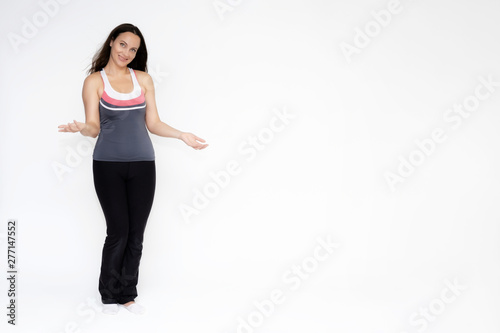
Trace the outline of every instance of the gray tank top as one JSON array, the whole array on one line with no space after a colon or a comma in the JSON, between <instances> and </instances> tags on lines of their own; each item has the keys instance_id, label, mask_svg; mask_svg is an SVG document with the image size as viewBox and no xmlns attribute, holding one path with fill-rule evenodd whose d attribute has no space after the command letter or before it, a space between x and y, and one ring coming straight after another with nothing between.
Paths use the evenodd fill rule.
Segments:
<instances>
[{"instance_id":1,"label":"gray tank top","mask_svg":"<svg viewBox=\"0 0 500 333\"><path fill-rule=\"evenodd\" d=\"M100 130L93 154L93 159L101 161L119 161L123 162L138 161L153 161L155 157L153 146L149 136L145 123L145 119L146 105L144 93L139 84L133 69L129 68L134 87L133 91L129 93L120 93L115 91L110 84L105 72L103 68L100 72L104 85L104 91L100 100L99 110L100 118Z\"/></svg>"}]
</instances>

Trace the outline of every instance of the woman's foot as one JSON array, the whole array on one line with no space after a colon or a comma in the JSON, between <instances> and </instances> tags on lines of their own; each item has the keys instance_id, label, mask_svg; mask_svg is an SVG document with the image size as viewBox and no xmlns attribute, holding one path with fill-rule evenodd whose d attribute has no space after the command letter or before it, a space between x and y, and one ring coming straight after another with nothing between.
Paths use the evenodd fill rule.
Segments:
<instances>
[{"instance_id":1,"label":"woman's foot","mask_svg":"<svg viewBox=\"0 0 500 333\"><path fill-rule=\"evenodd\" d=\"M102 313L106 314L113 315L117 314L119 310L118 304L103 304L102 311Z\"/></svg>"},{"instance_id":2,"label":"woman's foot","mask_svg":"<svg viewBox=\"0 0 500 333\"><path fill-rule=\"evenodd\" d=\"M135 314L144 314L145 312L145 307L142 306L136 303L134 302L136 301L131 301L121 305L124 307L129 311Z\"/></svg>"}]
</instances>

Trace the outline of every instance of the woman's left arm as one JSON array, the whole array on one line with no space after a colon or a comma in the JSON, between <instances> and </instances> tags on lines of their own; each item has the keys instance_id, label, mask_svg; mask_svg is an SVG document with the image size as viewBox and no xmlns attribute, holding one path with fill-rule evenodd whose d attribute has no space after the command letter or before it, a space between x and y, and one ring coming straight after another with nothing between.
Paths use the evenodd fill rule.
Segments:
<instances>
[{"instance_id":1,"label":"woman's left arm","mask_svg":"<svg viewBox=\"0 0 500 333\"><path fill-rule=\"evenodd\" d=\"M148 73L142 72L142 82L145 89L146 111L146 126L151 133L159 136L166 137L176 138L181 140L193 148L198 150L206 148L209 144L201 144L206 141L189 132L183 132L176 129L161 121L159 117L156 105L154 84L151 77Z\"/></svg>"}]
</instances>

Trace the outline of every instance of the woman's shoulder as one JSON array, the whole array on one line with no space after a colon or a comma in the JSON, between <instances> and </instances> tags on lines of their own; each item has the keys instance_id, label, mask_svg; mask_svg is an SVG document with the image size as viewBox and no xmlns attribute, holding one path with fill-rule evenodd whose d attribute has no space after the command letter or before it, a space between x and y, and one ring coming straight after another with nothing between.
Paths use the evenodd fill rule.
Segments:
<instances>
[{"instance_id":1,"label":"woman's shoulder","mask_svg":"<svg viewBox=\"0 0 500 333\"><path fill-rule=\"evenodd\" d=\"M97 91L97 92L100 97L104 89L104 84L100 72L95 72L90 74L85 78L83 85L83 89L89 91Z\"/></svg>"},{"instance_id":2,"label":"woman's shoulder","mask_svg":"<svg viewBox=\"0 0 500 333\"><path fill-rule=\"evenodd\" d=\"M152 82L152 77L147 72L139 70L134 69L134 71L136 74L137 79L139 83L140 84L147 87L151 85L153 81Z\"/></svg>"},{"instance_id":3,"label":"woman's shoulder","mask_svg":"<svg viewBox=\"0 0 500 333\"><path fill-rule=\"evenodd\" d=\"M103 81L102 80L102 78L100 72L95 72L90 74L85 78L85 82L91 83L95 83Z\"/></svg>"},{"instance_id":4,"label":"woman's shoulder","mask_svg":"<svg viewBox=\"0 0 500 333\"><path fill-rule=\"evenodd\" d=\"M135 72L138 79L143 79L150 78L150 76L147 72L140 70L134 69L134 73Z\"/></svg>"}]
</instances>

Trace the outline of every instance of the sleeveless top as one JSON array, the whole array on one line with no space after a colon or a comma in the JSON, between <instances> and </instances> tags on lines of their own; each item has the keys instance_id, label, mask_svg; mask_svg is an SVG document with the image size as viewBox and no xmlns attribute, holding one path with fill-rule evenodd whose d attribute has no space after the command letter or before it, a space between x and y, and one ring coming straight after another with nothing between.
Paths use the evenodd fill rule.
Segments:
<instances>
[{"instance_id":1,"label":"sleeveless top","mask_svg":"<svg viewBox=\"0 0 500 333\"><path fill-rule=\"evenodd\" d=\"M100 72L104 85L104 91L100 100L99 110L100 118L100 132L97 139L93 154L93 159L101 161L118 161L122 162L139 161L153 161L155 158L154 150L145 123L145 116L146 108L145 95L138 82L134 70L128 67L133 82L134 88L132 92L128 93L119 93L112 88L105 72L103 68Z\"/></svg>"}]
</instances>

